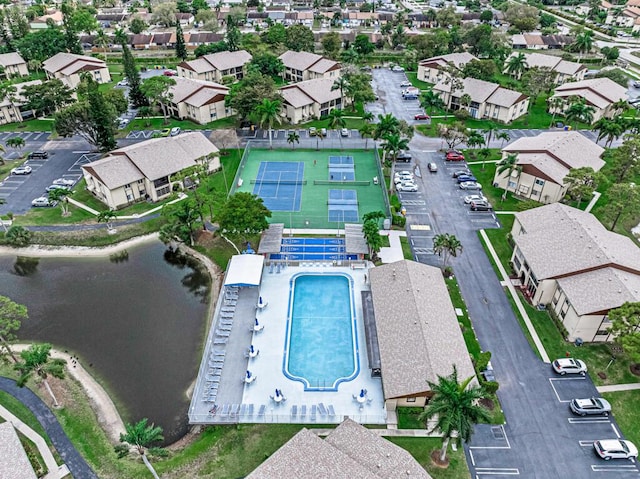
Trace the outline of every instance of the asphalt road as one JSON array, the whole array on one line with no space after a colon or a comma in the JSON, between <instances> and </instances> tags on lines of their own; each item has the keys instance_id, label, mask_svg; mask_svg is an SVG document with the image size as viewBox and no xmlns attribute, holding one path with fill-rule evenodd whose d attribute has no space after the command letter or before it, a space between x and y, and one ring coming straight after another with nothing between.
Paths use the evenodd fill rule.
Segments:
<instances>
[{"instance_id":1,"label":"asphalt road","mask_svg":"<svg viewBox=\"0 0 640 479\"><path fill-rule=\"evenodd\" d=\"M497 227L500 221L492 212L471 212L462 199L468 193L459 189L450 174L465 163L445 163L443 154L434 150L432 140L417 135L410 144L414 162L413 167L422 174L417 179L421 190L417 193L401 193L400 198L407 211L407 232L417 261L441 267L441 258L433 254L433 238L436 234L452 233L461 241L464 251L451 261L477 335L483 350L491 351L496 378L500 385L498 395L507 419L505 427L478 426L470 444L464 446L472 478L498 478L506 475L540 479L627 478L640 478L637 464L626 460L603 461L594 454L592 444L595 439L617 438L622 435L613 418L576 418L568 411L568 401L576 397L589 397L598 393L589 378L562 378L553 373L549 364L543 363L529 345L514 314L505 292L486 255L478 237L478 230ZM429 173L425 165L432 160L438 165L438 173Z\"/></svg>"},{"instance_id":2,"label":"asphalt road","mask_svg":"<svg viewBox=\"0 0 640 479\"><path fill-rule=\"evenodd\" d=\"M404 100L402 96L402 90L405 88L399 87L401 83L408 80L404 72L394 72L388 69L382 68L372 70L372 85L379 98L379 100L366 106L367 111L373 112L376 118L378 114L393 114L397 119L405 120L410 124L419 124L424 122L414 120L415 115L425 113L421 107L418 100Z\"/></svg>"}]
</instances>

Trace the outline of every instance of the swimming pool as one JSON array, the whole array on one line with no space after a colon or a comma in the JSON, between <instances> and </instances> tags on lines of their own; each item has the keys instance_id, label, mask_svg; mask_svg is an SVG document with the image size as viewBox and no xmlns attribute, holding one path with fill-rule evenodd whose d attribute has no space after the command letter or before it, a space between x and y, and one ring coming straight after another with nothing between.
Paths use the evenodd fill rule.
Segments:
<instances>
[{"instance_id":1,"label":"swimming pool","mask_svg":"<svg viewBox=\"0 0 640 479\"><path fill-rule=\"evenodd\" d=\"M358 345L353 294L353 279L346 274L324 273L301 273L293 276L290 281L290 290L283 369L283 373L290 379L302 382L306 391L336 391L341 382L353 380L359 373Z\"/></svg>"}]
</instances>

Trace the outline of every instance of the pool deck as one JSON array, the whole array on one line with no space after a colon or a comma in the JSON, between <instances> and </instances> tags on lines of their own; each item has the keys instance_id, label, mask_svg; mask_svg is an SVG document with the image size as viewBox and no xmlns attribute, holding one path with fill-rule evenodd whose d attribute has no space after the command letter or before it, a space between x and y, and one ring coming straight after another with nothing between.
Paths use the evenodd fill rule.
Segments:
<instances>
[{"instance_id":1,"label":"pool deck","mask_svg":"<svg viewBox=\"0 0 640 479\"><path fill-rule=\"evenodd\" d=\"M260 288L241 288L230 296L222 293L215 311L215 323L210 330L201 367L189 412L190 422L196 424L276 422L281 423L340 423L345 416L364 424L386 424L381 378L372 378L368 365L360 291L370 289L365 280L368 269L353 270L347 267L334 267L327 263L308 263L283 268L280 273L265 266ZM283 359L286 336L286 324L291 276L303 272L329 274L341 273L350 276L353 280L360 372L355 379L338 384L337 391L305 391L302 382L287 379L283 371ZM226 324L232 323L228 337L220 337L216 333L223 322L222 308L236 307L232 318L223 318ZM354 398L362 388L367 390L369 400L360 405ZM213 363L212 350L224 351L224 361ZM277 403L272 398L277 387L287 400ZM260 353L254 358L247 358L250 344ZM260 295L268 304L258 312L256 306ZM255 379L251 384L245 383L246 370L250 370ZM205 402L205 392L217 385L215 400L209 394ZM253 331L256 317L263 328L260 332ZM222 367L219 378L215 376L217 365ZM219 343L225 339L227 344L213 344L216 339ZM330 414L330 405L336 414ZM227 310L224 316L231 316Z\"/></svg>"}]
</instances>

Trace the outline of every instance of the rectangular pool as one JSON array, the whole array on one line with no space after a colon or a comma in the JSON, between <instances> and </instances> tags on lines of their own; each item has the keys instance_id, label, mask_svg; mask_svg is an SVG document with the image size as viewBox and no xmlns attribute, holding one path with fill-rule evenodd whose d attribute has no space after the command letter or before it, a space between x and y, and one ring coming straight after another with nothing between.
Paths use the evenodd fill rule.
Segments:
<instances>
[{"instance_id":1,"label":"rectangular pool","mask_svg":"<svg viewBox=\"0 0 640 479\"><path fill-rule=\"evenodd\" d=\"M306 391L336 391L341 382L353 380L359 372L358 346L354 307L352 278L345 274L323 274L304 273L293 276L290 283L290 292L283 371L288 378L303 383Z\"/></svg>"}]
</instances>

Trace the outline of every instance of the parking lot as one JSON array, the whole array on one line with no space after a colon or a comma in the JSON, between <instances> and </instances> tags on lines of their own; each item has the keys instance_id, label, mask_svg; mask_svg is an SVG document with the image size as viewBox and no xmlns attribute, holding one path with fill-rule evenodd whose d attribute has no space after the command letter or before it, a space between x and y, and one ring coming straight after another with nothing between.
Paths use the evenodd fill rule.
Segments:
<instances>
[{"instance_id":1,"label":"parking lot","mask_svg":"<svg viewBox=\"0 0 640 479\"><path fill-rule=\"evenodd\" d=\"M371 112L377 117L378 114L391 114L400 120L404 120L411 124L420 124L425 122L414 120L415 115L424 114L424 109L420 107L419 100L404 100L402 94L403 88L399 85L408 79L404 72L394 72L386 68L372 69L372 81L373 89L380 99L373 103L367 104L366 110Z\"/></svg>"}]
</instances>

